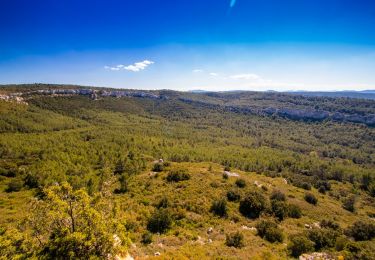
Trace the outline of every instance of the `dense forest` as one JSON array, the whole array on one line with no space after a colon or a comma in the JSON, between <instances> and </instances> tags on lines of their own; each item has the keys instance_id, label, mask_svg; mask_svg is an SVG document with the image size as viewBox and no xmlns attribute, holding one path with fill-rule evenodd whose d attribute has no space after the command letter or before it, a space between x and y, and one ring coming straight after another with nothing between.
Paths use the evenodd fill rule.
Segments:
<instances>
[{"instance_id":1,"label":"dense forest","mask_svg":"<svg viewBox=\"0 0 375 260\"><path fill-rule=\"evenodd\" d=\"M199 93L168 91L136 91L111 94L112 89L89 88L95 94L43 94L36 90L71 89L88 89L88 87L47 85L1 86L0 95L20 98L0 99L0 259L40 258L44 259L107 258L111 259L157 257L181 259L243 258L266 259L294 258L304 254L322 254L328 259L375 259L375 101L364 99L304 96L295 94L248 92L211 92Z\"/></svg>"}]
</instances>

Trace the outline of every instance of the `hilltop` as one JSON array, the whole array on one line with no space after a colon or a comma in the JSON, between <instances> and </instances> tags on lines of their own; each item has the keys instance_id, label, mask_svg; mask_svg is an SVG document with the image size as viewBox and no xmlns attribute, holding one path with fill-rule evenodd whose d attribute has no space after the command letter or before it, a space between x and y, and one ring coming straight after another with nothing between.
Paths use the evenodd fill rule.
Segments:
<instances>
[{"instance_id":1,"label":"hilltop","mask_svg":"<svg viewBox=\"0 0 375 260\"><path fill-rule=\"evenodd\" d=\"M108 89L75 86L37 85L1 86L0 115L0 252L2 257L49 257L68 253L78 258L93 254L91 245L97 245L95 254L105 253L112 255L128 253L136 258L153 257L187 259L243 259L248 258L269 259L292 258L304 253L325 252L327 258L374 259L375 213L375 131L374 127L375 101L362 99L325 97L309 97L284 93L238 92L204 92L194 93L165 90L152 91ZM42 228L38 222L45 212L68 227L73 223L67 220L70 211L52 205L69 205L65 199L71 196L88 208L95 230L89 230L85 221L77 222L81 231L62 229L45 219L50 224ZM87 219L84 211L77 211L77 218ZM35 234L39 234L42 242L37 241ZM42 209L34 203L42 203Z\"/></svg>"}]
</instances>

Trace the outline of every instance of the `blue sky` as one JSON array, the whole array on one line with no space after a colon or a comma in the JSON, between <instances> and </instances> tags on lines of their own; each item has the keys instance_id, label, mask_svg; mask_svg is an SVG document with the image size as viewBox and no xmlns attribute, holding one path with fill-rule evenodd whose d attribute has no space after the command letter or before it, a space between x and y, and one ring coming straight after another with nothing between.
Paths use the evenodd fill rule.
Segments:
<instances>
[{"instance_id":1,"label":"blue sky","mask_svg":"<svg viewBox=\"0 0 375 260\"><path fill-rule=\"evenodd\" d=\"M38 82L76 84L128 88L188 90L192 89L225 90L241 89L252 90L314 90L375 89L375 1L367 0L176 0L89 0L0 0L0 84L11 83L31 83Z\"/></svg>"}]
</instances>

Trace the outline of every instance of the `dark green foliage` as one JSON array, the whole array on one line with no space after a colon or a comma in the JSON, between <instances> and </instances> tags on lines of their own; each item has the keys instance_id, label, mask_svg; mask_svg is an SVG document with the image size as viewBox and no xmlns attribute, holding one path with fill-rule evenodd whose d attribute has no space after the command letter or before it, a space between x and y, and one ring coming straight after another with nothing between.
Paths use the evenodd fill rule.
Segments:
<instances>
[{"instance_id":1,"label":"dark green foliage","mask_svg":"<svg viewBox=\"0 0 375 260\"><path fill-rule=\"evenodd\" d=\"M226 217L227 215L227 202L225 198L213 201L211 206L210 211L214 213L216 215L222 217Z\"/></svg>"},{"instance_id":2,"label":"dark green foliage","mask_svg":"<svg viewBox=\"0 0 375 260\"><path fill-rule=\"evenodd\" d=\"M318 189L319 192L323 194L327 193L326 192L326 188L324 186L320 186Z\"/></svg>"},{"instance_id":3,"label":"dark green foliage","mask_svg":"<svg viewBox=\"0 0 375 260\"><path fill-rule=\"evenodd\" d=\"M339 235L339 233L331 229L313 229L308 232L308 238L315 243L315 250L320 250L323 248L330 248L335 246L336 240Z\"/></svg>"},{"instance_id":4,"label":"dark green foliage","mask_svg":"<svg viewBox=\"0 0 375 260\"><path fill-rule=\"evenodd\" d=\"M246 194L246 195L240 202L239 211L245 216L249 218L258 218L261 213L267 208L267 201L264 195L263 195L259 192L255 191L251 191Z\"/></svg>"},{"instance_id":5,"label":"dark green foliage","mask_svg":"<svg viewBox=\"0 0 375 260\"><path fill-rule=\"evenodd\" d=\"M120 175L118 179L120 184L120 188L115 190L116 193L126 193L128 190L128 183L127 176L125 174L121 174L123 175Z\"/></svg>"},{"instance_id":6,"label":"dark green foliage","mask_svg":"<svg viewBox=\"0 0 375 260\"><path fill-rule=\"evenodd\" d=\"M38 188L39 186L39 182L36 176L32 174L29 173L25 176L24 181L24 185L31 189L34 188Z\"/></svg>"},{"instance_id":7,"label":"dark green foliage","mask_svg":"<svg viewBox=\"0 0 375 260\"><path fill-rule=\"evenodd\" d=\"M25 183L21 180L17 178L13 179L8 183L8 184L5 190L7 192L17 192L21 190L24 184Z\"/></svg>"},{"instance_id":8,"label":"dark green foliage","mask_svg":"<svg viewBox=\"0 0 375 260\"><path fill-rule=\"evenodd\" d=\"M304 197L305 201L313 205L316 205L318 201L318 199L311 193L306 193Z\"/></svg>"},{"instance_id":9,"label":"dark green foliage","mask_svg":"<svg viewBox=\"0 0 375 260\"><path fill-rule=\"evenodd\" d=\"M244 242L244 237L242 233L238 232L230 234L228 234L226 236L226 245L230 247L240 248L244 247L245 243Z\"/></svg>"},{"instance_id":10,"label":"dark green foliage","mask_svg":"<svg viewBox=\"0 0 375 260\"><path fill-rule=\"evenodd\" d=\"M167 181L170 182L178 182L191 179L190 178L190 175L187 170L179 169L181 170L174 170L169 172L167 176Z\"/></svg>"},{"instance_id":11,"label":"dark green foliage","mask_svg":"<svg viewBox=\"0 0 375 260\"><path fill-rule=\"evenodd\" d=\"M293 235L289 238L290 242L288 245L288 249L290 253L290 255L297 258L298 257L302 254L314 251L314 243L305 236L307 235L301 234L295 234L297 235Z\"/></svg>"},{"instance_id":12,"label":"dark green foliage","mask_svg":"<svg viewBox=\"0 0 375 260\"><path fill-rule=\"evenodd\" d=\"M330 182L326 181L322 181L320 180L316 182L314 186L320 191L320 190L325 191L320 193L326 193L324 192L329 191L331 190L331 186Z\"/></svg>"},{"instance_id":13,"label":"dark green foliage","mask_svg":"<svg viewBox=\"0 0 375 260\"><path fill-rule=\"evenodd\" d=\"M170 206L170 203L167 197L163 197L156 203L155 207L159 209L162 208L166 208Z\"/></svg>"},{"instance_id":14,"label":"dark green foliage","mask_svg":"<svg viewBox=\"0 0 375 260\"><path fill-rule=\"evenodd\" d=\"M286 217L288 216L288 205L283 201L276 200L272 200L271 203L271 208L274 216L280 221L281 221Z\"/></svg>"},{"instance_id":15,"label":"dark green foliage","mask_svg":"<svg viewBox=\"0 0 375 260\"><path fill-rule=\"evenodd\" d=\"M341 232L341 228L339 224L331 220L329 220L323 219L320 223L321 228L331 229L338 232Z\"/></svg>"},{"instance_id":16,"label":"dark green foliage","mask_svg":"<svg viewBox=\"0 0 375 260\"><path fill-rule=\"evenodd\" d=\"M352 237L357 241L361 241L370 240L375 237L375 224L370 222L357 221L351 226L347 229L345 230L345 234L348 236Z\"/></svg>"},{"instance_id":17,"label":"dark green foliage","mask_svg":"<svg viewBox=\"0 0 375 260\"><path fill-rule=\"evenodd\" d=\"M246 181L243 179L237 179L235 183L237 187L242 188L246 187Z\"/></svg>"},{"instance_id":18,"label":"dark green foliage","mask_svg":"<svg viewBox=\"0 0 375 260\"><path fill-rule=\"evenodd\" d=\"M282 230L278 228L277 224L275 222L268 220L262 220L258 222L256 226L257 230L257 234L264 239L272 243L277 242L282 242L284 238L284 236Z\"/></svg>"},{"instance_id":19,"label":"dark green foliage","mask_svg":"<svg viewBox=\"0 0 375 260\"><path fill-rule=\"evenodd\" d=\"M120 174L124 173L126 169L125 168L126 166L124 161L122 160L118 160L118 161L115 166L115 170L114 173L116 174Z\"/></svg>"},{"instance_id":20,"label":"dark green foliage","mask_svg":"<svg viewBox=\"0 0 375 260\"><path fill-rule=\"evenodd\" d=\"M355 212L355 207L356 199L355 195L353 195L348 197L343 200L343 208L351 212Z\"/></svg>"},{"instance_id":21,"label":"dark green foliage","mask_svg":"<svg viewBox=\"0 0 375 260\"><path fill-rule=\"evenodd\" d=\"M230 171L230 169L231 171L230 166L225 166L224 169L224 171Z\"/></svg>"},{"instance_id":22,"label":"dark green foliage","mask_svg":"<svg viewBox=\"0 0 375 260\"><path fill-rule=\"evenodd\" d=\"M162 172L164 169L164 165L161 163L158 163L154 164L152 171L157 172Z\"/></svg>"},{"instance_id":23,"label":"dark green foliage","mask_svg":"<svg viewBox=\"0 0 375 260\"><path fill-rule=\"evenodd\" d=\"M359 260L357 259L364 260L371 260L375 259L375 253L372 247L366 247L365 245L353 242L348 242L345 246L345 252L344 250L345 255L345 259L352 260Z\"/></svg>"},{"instance_id":24,"label":"dark green foliage","mask_svg":"<svg viewBox=\"0 0 375 260\"><path fill-rule=\"evenodd\" d=\"M305 189L306 190L311 190L311 184L310 184L306 182L305 182L301 184L301 188Z\"/></svg>"},{"instance_id":25,"label":"dark green foliage","mask_svg":"<svg viewBox=\"0 0 375 260\"><path fill-rule=\"evenodd\" d=\"M228 201L235 202L239 201L241 199L241 195L239 191L240 190L234 189L230 190L226 193L227 197Z\"/></svg>"},{"instance_id":26,"label":"dark green foliage","mask_svg":"<svg viewBox=\"0 0 375 260\"><path fill-rule=\"evenodd\" d=\"M222 175L224 180L227 180L229 177L227 173L223 173L223 175Z\"/></svg>"},{"instance_id":27,"label":"dark green foliage","mask_svg":"<svg viewBox=\"0 0 375 260\"><path fill-rule=\"evenodd\" d=\"M286 197L284 193L279 190L274 190L271 195L270 198L272 200L282 201L286 201Z\"/></svg>"},{"instance_id":28,"label":"dark green foliage","mask_svg":"<svg viewBox=\"0 0 375 260\"><path fill-rule=\"evenodd\" d=\"M152 233L148 232L146 232L142 234L142 237L141 242L146 245L151 244L152 242L152 237L153 237Z\"/></svg>"},{"instance_id":29,"label":"dark green foliage","mask_svg":"<svg viewBox=\"0 0 375 260\"><path fill-rule=\"evenodd\" d=\"M288 217L295 218L300 218L302 216L302 212L299 206L298 206L294 204L288 204L287 213L288 213Z\"/></svg>"},{"instance_id":30,"label":"dark green foliage","mask_svg":"<svg viewBox=\"0 0 375 260\"><path fill-rule=\"evenodd\" d=\"M164 233L168 230L169 230L173 222L172 216L169 210L165 209L160 209L158 210L157 210L153 213L148 221L147 226L147 228L150 232L155 233Z\"/></svg>"}]
</instances>

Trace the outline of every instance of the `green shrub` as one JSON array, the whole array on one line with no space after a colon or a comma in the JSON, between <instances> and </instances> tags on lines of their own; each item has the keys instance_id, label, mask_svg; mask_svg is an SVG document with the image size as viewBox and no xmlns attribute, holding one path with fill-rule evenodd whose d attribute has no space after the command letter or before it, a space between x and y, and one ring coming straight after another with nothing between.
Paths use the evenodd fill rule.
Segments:
<instances>
[{"instance_id":1,"label":"green shrub","mask_svg":"<svg viewBox=\"0 0 375 260\"><path fill-rule=\"evenodd\" d=\"M272 200L282 201L286 201L286 197L284 193L278 190L274 190L271 195L270 198Z\"/></svg>"},{"instance_id":2,"label":"green shrub","mask_svg":"<svg viewBox=\"0 0 375 260\"><path fill-rule=\"evenodd\" d=\"M148 232L146 232L142 234L142 237L141 242L146 245L149 244L153 243L152 242L152 233Z\"/></svg>"},{"instance_id":3,"label":"green shrub","mask_svg":"<svg viewBox=\"0 0 375 260\"><path fill-rule=\"evenodd\" d=\"M344 255L346 260L359 260L357 259L364 260L371 260L375 259L375 253L372 247L366 247L365 245L356 243L354 242L350 242L345 245L345 253Z\"/></svg>"},{"instance_id":4,"label":"green shrub","mask_svg":"<svg viewBox=\"0 0 375 260\"><path fill-rule=\"evenodd\" d=\"M156 208L160 209L161 208L165 208L169 207L170 204L168 199L167 197L163 197L156 203L155 207L156 205Z\"/></svg>"},{"instance_id":5,"label":"green shrub","mask_svg":"<svg viewBox=\"0 0 375 260\"><path fill-rule=\"evenodd\" d=\"M330 248L335 246L336 240L339 235L339 233L331 229L313 229L308 232L308 238L315 243L315 250L319 250L323 248Z\"/></svg>"},{"instance_id":6,"label":"green shrub","mask_svg":"<svg viewBox=\"0 0 375 260\"><path fill-rule=\"evenodd\" d=\"M310 184L306 182L305 182L301 184L301 188L305 189L306 190L311 190L311 184Z\"/></svg>"},{"instance_id":7,"label":"green shrub","mask_svg":"<svg viewBox=\"0 0 375 260\"><path fill-rule=\"evenodd\" d=\"M172 218L171 213L166 209L161 209L156 211L155 211L148 221L147 228L150 232L155 233L163 233L167 231L171 226L173 221Z\"/></svg>"},{"instance_id":8,"label":"green shrub","mask_svg":"<svg viewBox=\"0 0 375 260\"><path fill-rule=\"evenodd\" d=\"M36 176L29 173L25 176L24 181L24 185L31 189L34 188L40 187L39 186L39 182Z\"/></svg>"},{"instance_id":9,"label":"green shrub","mask_svg":"<svg viewBox=\"0 0 375 260\"><path fill-rule=\"evenodd\" d=\"M348 196L350 197L344 199L343 202L342 207L347 210L351 212L355 212L355 208L356 198L353 194L352 196Z\"/></svg>"},{"instance_id":10,"label":"green shrub","mask_svg":"<svg viewBox=\"0 0 375 260\"><path fill-rule=\"evenodd\" d=\"M258 235L264 239L272 243L277 242L282 242L284 238L284 236L281 229L279 229L276 223L272 221L268 220L262 220L258 222L256 226L257 230L257 235Z\"/></svg>"},{"instance_id":11,"label":"green shrub","mask_svg":"<svg viewBox=\"0 0 375 260\"><path fill-rule=\"evenodd\" d=\"M305 201L313 205L316 205L318 201L318 199L311 193L306 193L304 197Z\"/></svg>"},{"instance_id":12,"label":"green shrub","mask_svg":"<svg viewBox=\"0 0 375 260\"><path fill-rule=\"evenodd\" d=\"M162 172L164 169L164 165L161 163L158 163L154 164L152 171L157 172Z\"/></svg>"},{"instance_id":13,"label":"green shrub","mask_svg":"<svg viewBox=\"0 0 375 260\"><path fill-rule=\"evenodd\" d=\"M240 232L236 232L228 235L227 233L226 238L226 245L230 247L233 247L240 248L244 247L244 236Z\"/></svg>"},{"instance_id":14,"label":"green shrub","mask_svg":"<svg viewBox=\"0 0 375 260\"><path fill-rule=\"evenodd\" d=\"M120 188L115 190L115 193L126 193L128 190L128 183L127 176L125 174L121 174L118 179L120 184Z\"/></svg>"},{"instance_id":15,"label":"green shrub","mask_svg":"<svg viewBox=\"0 0 375 260\"><path fill-rule=\"evenodd\" d=\"M331 220L329 220L323 219L320 223L321 228L324 228L331 229L335 231L341 231L340 225L337 223Z\"/></svg>"},{"instance_id":16,"label":"green shrub","mask_svg":"<svg viewBox=\"0 0 375 260\"><path fill-rule=\"evenodd\" d=\"M246 181L243 179L237 179L235 183L237 186L237 187L242 188L246 187Z\"/></svg>"},{"instance_id":17,"label":"green shrub","mask_svg":"<svg viewBox=\"0 0 375 260\"><path fill-rule=\"evenodd\" d=\"M301 254L314 251L314 243L310 240L303 234L295 234L297 235L293 235L289 238L290 242L287 247L289 252L291 256L298 258Z\"/></svg>"},{"instance_id":18,"label":"green shrub","mask_svg":"<svg viewBox=\"0 0 375 260\"><path fill-rule=\"evenodd\" d=\"M218 216L223 217L227 216L227 203L226 199L221 199L213 201L211 206L210 211L214 213L214 214Z\"/></svg>"},{"instance_id":19,"label":"green shrub","mask_svg":"<svg viewBox=\"0 0 375 260\"><path fill-rule=\"evenodd\" d=\"M265 197L260 193L256 191L251 191L246 194L246 195L244 199L240 201L239 211L245 216L249 218L257 218L267 207L267 201Z\"/></svg>"},{"instance_id":20,"label":"green shrub","mask_svg":"<svg viewBox=\"0 0 375 260\"><path fill-rule=\"evenodd\" d=\"M240 192L238 190L234 189L230 190L227 193L227 197L228 201L235 202L240 200L241 198Z\"/></svg>"},{"instance_id":21,"label":"green shrub","mask_svg":"<svg viewBox=\"0 0 375 260\"><path fill-rule=\"evenodd\" d=\"M352 237L357 241L363 241L370 240L375 237L375 224L373 223L361 221L357 221L345 231L345 235Z\"/></svg>"},{"instance_id":22,"label":"green shrub","mask_svg":"<svg viewBox=\"0 0 375 260\"><path fill-rule=\"evenodd\" d=\"M288 213L288 209L287 204L283 201L276 200L272 200L271 204L271 208L274 216L280 221L282 221L286 216L287 218Z\"/></svg>"},{"instance_id":23,"label":"green shrub","mask_svg":"<svg viewBox=\"0 0 375 260\"><path fill-rule=\"evenodd\" d=\"M178 182L186 180L189 180L191 176L190 175L187 171L188 170L183 170L182 169L178 170L170 171L167 176L167 181L170 182Z\"/></svg>"},{"instance_id":24,"label":"green shrub","mask_svg":"<svg viewBox=\"0 0 375 260\"><path fill-rule=\"evenodd\" d=\"M21 190L24 184L25 183L21 180L17 178L16 179L12 179L8 184L5 190L7 192L17 192Z\"/></svg>"},{"instance_id":25,"label":"green shrub","mask_svg":"<svg viewBox=\"0 0 375 260\"><path fill-rule=\"evenodd\" d=\"M288 217L295 218L300 218L302 216L302 212L299 206L298 206L294 204L288 204L288 211L287 213Z\"/></svg>"},{"instance_id":26,"label":"green shrub","mask_svg":"<svg viewBox=\"0 0 375 260\"><path fill-rule=\"evenodd\" d=\"M326 194L326 188L324 186L320 186L318 189L319 193Z\"/></svg>"}]
</instances>

